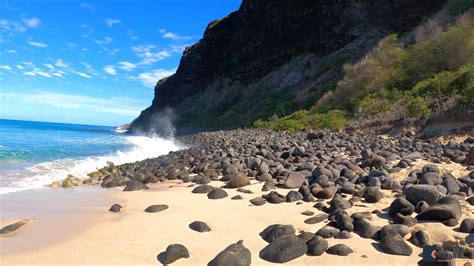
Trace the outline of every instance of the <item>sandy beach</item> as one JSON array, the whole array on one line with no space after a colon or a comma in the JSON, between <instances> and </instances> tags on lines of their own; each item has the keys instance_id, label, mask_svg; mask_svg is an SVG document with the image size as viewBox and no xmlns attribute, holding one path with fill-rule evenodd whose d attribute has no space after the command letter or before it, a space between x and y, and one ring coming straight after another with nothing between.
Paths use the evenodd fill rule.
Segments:
<instances>
[{"instance_id":1,"label":"sandy beach","mask_svg":"<svg viewBox=\"0 0 474 266\"><path fill-rule=\"evenodd\" d=\"M123 192L119 189L104 189L92 187L84 187L69 189L46 189L32 190L0 196L1 207L0 228L17 220L30 219L29 223L10 235L0 238L1 265L26 264L97 264L110 265L117 264L142 265L159 264L156 256L170 244L178 243L188 247L190 258L177 260L174 265L205 265L227 246L240 240L244 240L244 244L252 253L252 265L266 265L270 263L259 258L259 251L268 244L258 235L270 224L292 224L298 231L315 232L325 225L327 221L311 225L303 223L308 217L300 213L308 210L321 214L311 202L275 204L266 204L262 206L253 206L249 200L267 192L260 192L262 183L255 181L245 189L252 190L253 194L240 193L233 189L225 189L229 196L219 200L210 200L203 194L192 194L190 184L175 180L150 185L150 190ZM380 265L388 262L392 265L415 265L420 259L421 249L413 245L414 253L410 256L395 256L379 252L376 241L359 237L356 233L349 239L328 239L329 246L343 242L355 251L347 257L325 254L317 257L303 256L288 263L288 265L364 265ZM434 241L444 241L453 237L452 230L439 223L420 223L413 228L427 230ZM384 210L393 200L389 192L385 191L385 198L374 204L358 204L348 210L349 213L365 211ZM193 232L188 226L192 221L204 221L213 231L204 233ZM170 209L157 213L146 213L143 209L154 204L166 204ZM122 204L123 210L118 213L109 212L108 208L114 203ZM373 222L378 225L387 225L388 221L374 215ZM474 208L464 205L464 217L472 216ZM458 232L453 235L468 239L468 234ZM234 195L243 195L243 200L230 200ZM211 185L218 187L224 183L214 180ZM290 190L277 188L278 193L285 194ZM452 170L461 169L460 165L451 164Z\"/></svg>"}]
</instances>

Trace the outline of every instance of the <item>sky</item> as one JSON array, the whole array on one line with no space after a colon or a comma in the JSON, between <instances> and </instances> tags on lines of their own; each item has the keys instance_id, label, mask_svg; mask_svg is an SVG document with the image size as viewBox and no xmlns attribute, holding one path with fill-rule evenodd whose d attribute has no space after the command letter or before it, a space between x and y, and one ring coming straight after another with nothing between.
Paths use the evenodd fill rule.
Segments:
<instances>
[{"instance_id":1,"label":"sky","mask_svg":"<svg viewBox=\"0 0 474 266\"><path fill-rule=\"evenodd\" d=\"M159 79L173 74L178 66L184 48L196 42L200 39L208 23L238 9L241 0L108 0L86 1L64 0L0 0L0 118L9 119L71 123L98 125L121 125L131 122L142 110L150 105L154 94L153 88Z\"/></svg>"}]
</instances>

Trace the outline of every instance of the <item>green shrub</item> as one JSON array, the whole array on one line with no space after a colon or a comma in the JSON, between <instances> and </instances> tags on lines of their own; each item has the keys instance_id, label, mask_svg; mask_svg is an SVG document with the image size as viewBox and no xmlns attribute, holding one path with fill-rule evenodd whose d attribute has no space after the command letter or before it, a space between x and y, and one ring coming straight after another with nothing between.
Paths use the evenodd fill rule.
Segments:
<instances>
[{"instance_id":1,"label":"green shrub","mask_svg":"<svg viewBox=\"0 0 474 266\"><path fill-rule=\"evenodd\" d=\"M406 95L404 99L407 109L407 115L410 117L417 117L426 116L430 114L430 110L426 102L422 97L418 96L416 96Z\"/></svg>"}]
</instances>

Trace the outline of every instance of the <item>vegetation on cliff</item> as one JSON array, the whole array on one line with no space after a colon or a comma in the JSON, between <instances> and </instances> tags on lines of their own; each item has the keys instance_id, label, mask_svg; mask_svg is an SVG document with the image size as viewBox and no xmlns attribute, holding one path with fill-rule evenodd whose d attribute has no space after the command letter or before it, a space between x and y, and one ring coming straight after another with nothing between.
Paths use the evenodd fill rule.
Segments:
<instances>
[{"instance_id":1,"label":"vegetation on cliff","mask_svg":"<svg viewBox=\"0 0 474 266\"><path fill-rule=\"evenodd\" d=\"M474 108L474 19L467 15L460 17L456 23L444 30L436 32L425 38L420 39L414 44L404 47L397 36L393 34L387 36L379 42L378 46L365 57L357 63L344 65L344 77L337 84L334 89L326 93L307 110L300 110L290 115L279 118L274 116L267 121L260 120L254 121L254 126L283 130L296 131L305 128L343 128L347 123L347 119L355 119L393 121L405 118L416 118L446 111L453 108L463 107ZM465 10L470 1L458 1L459 5L450 10Z\"/></svg>"}]
</instances>

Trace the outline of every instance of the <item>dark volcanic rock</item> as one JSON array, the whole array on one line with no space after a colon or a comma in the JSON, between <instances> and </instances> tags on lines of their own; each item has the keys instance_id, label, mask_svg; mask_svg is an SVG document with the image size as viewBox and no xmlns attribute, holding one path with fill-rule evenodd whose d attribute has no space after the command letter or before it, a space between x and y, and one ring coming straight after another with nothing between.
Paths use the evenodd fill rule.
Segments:
<instances>
[{"instance_id":1,"label":"dark volcanic rock","mask_svg":"<svg viewBox=\"0 0 474 266\"><path fill-rule=\"evenodd\" d=\"M277 204L281 203L286 202L286 198L285 196L280 194L275 191L273 191L266 195L261 196L266 199L266 201L273 204Z\"/></svg>"},{"instance_id":2,"label":"dark volcanic rock","mask_svg":"<svg viewBox=\"0 0 474 266\"><path fill-rule=\"evenodd\" d=\"M19 229L21 227L27 224L28 224L29 221L27 220L21 220L23 221L19 221L12 224L7 225L0 229L0 235L2 235L12 233Z\"/></svg>"},{"instance_id":3,"label":"dark volcanic rock","mask_svg":"<svg viewBox=\"0 0 474 266\"><path fill-rule=\"evenodd\" d=\"M316 232L316 235L318 235L324 238L331 238L338 234L340 231L339 229L331 226L327 226L327 225L323 227Z\"/></svg>"},{"instance_id":4,"label":"dark volcanic rock","mask_svg":"<svg viewBox=\"0 0 474 266\"><path fill-rule=\"evenodd\" d=\"M430 240L429 236L425 231L421 230L414 232L410 238L409 239L410 242L414 245L418 247L422 247L430 244Z\"/></svg>"},{"instance_id":5,"label":"dark volcanic rock","mask_svg":"<svg viewBox=\"0 0 474 266\"><path fill-rule=\"evenodd\" d=\"M145 212L152 213L160 212L165 210L169 208L168 205L152 205L148 207L145 210Z\"/></svg>"},{"instance_id":6,"label":"dark volcanic rock","mask_svg":"<svg viewBox=\"0 0 474 266\"><path fill-rule=\"evenodd\" d=\"M322 237L320 236L314 236L313 238L306 243L307 247L307 255L312 256L319 256L321 255L327 250L328 246L328 241Z\"/></svg>"},{"instance_id":7,"label":"dark volcanic rock","mask_svg":"<svg viewBox=\"0 0 474 266\"><path fill-rule=\"evenodd\" d=\"M210 232L211 230L211 229L206 223L199 221L195 221L190 224L189 223L189 228L195 231L200 232Z\"/></svg>"},{"instance_id":8,"label":"dark volcanic rock","mask_svg":"<svg viewBox=\"0 0 474 266\"><path fill-rule=\"evenodd\" d=\"M349 247L343 244L338 244L328 248L326 252L329 254L341 256L346 256L353 252L353 250Z\"/></svg>"},{"instance_id":9,"label":"dark volcanic rock","mask_svg":"<svg viewBox=\"0 0 474 266\"><path fill-rule=\"evenodd\" d=\"M122 206L118 204L114 204L110 207L109 211L112 212L120 212L122 207Z\"/></svg>"},{"instance_id":10,"label":"dark volcanic rock","mask_svg":"<svg viewBox=\"0 0 474 266\"><path fill-rule=\"evenodd\" d=\"M197 187L195 187L192 191L192 193L202 194L206 194L214 190L214 188L212 186L208 185L201 185Z\"/></svg>"},{"instance_id":11,"label":"dark volcanic rock","mask_svg":"<svg viewBox=\"0 0 474 266\"><path fill-rule=\"evenodd\" d=\"M393 217L398 213L402 214L403 215L411 215L415 210L415 206L409 202L409 201L402 197L397 197L391 204L389 208L389 214L392 218Z\"/></svg>"},{"instance_id":12,"label":"dark volcanic rock","mask_svg":"<svg viewBox=\"0 0 474 266\"><path fill-rule=\"evenodd\" d=\"M381 240L380 241L380 247L383 252L394 255L400 255L409 256L412 254L413 250L404 240L399 234L388 234L384 236L383 236Z\"/></svg>"},{"instance_id":13,"label":"dark volcanic rock","mask_svg":"<svg viewBox=\"0 0 474 266\"><path fill-rule=\"evenodd\" d=\"M285 181L285 182L283 185L284 188L292 189L294 188L298 188L303 184L305 180L305 176L299 172L292 172Z\"/></svg>"},{"instance_id":14,"label":"dark volcanic rock","mask_svg":"<svg viewBox=\"0 0 474 266\"><path fill-rule=\"evenodd\" d=\"M365 197L366 202L371 203L375 203L381 200L384 196L380 188L376 187L367 187L366 190L364 197Z\"/></svg>"},{"instance_id":15,"label":"dark volcanic rock","mask_svg":"<svg viewBox=\"0 0 474 266\"><path fill-rule=\"evenodd\" d=\"M423 220L442 221L440 222L446 221L450 219L458 220L462 214L462 210L461 205L459 201L456 197L452 196L447 196L442 198L435 204L419 214L415 217L419 220Z\"/></svg>"},{"instance_id":16,"label":"dark volcanic rock","mask_svg":"<svg viewBox=\"0 0 474 266\"><path fill-rule=\"evenodd\" d=\"M147 186L140 182L135 180L131 180L133 181L128 182L123 191L135 191L145 189L150 189Z\"/></svg>"},{"instance_id":17,"label":"dark volcanic rock","mask_svg":"<svg viewBox=\"0 0 474 266\"><path fill-rule=\"evenodd\" d=\"M180 244L172 244L167 247L165 252L162 254L158 255L158 260L163 264L170 264L181 258L189 258L189 253L187 249L187 248Z\"/></svg>"},{"instance_id":18,"label":"dark volcanic rock","mask_svg":"<svg viewBox=\"0 0 474 266\"><path fill-rule=\"evenodd\" d=\"M241 174L238 174L231 177L226 186L226 187L231 188L238 188L246 186L250 184L250 181L248 177Z\"/></svg>"},{"instance_id":19,"label":"dark volcanic rock","mask_svg":"<svg viewBox=\"0 0 474 266\"><path fill-rule=\"evenodd\" d=\"M260 251L259 255L262 259L270 262L279 263L285 263L295 259L304 255L307 253L307 247L305 241L298 237L292 234L290 234L278 238L270 243L264 248Z\"/></svg>"},{"instance_id":20,"label":"dark volcanic rock","mask_svg":"<svg viewBox=\"0 0 474 266\"><path fill-rule=\"evenodd\" d=\"M469 233L474 233L474 219L472 218L465 218L461 223L459 230L460 232Z\"/></svg>"},{"instance_id":21,"label":"dark volcanic rock","mask_svg":"<svg viewBox=\"0 0 474 266\"><path fill-rule=\"evenodd\" d=\"M265 241L270 243L271 242L278 238L286 235L295 234L296 232L295 228L291 225L287 225L276 224L272 225L271 225L266 228L259 234Z\"/></svg>"},{"instance_id":22,"label":"dark volcanic rock","mask_svg":"<svg viewBox=\"0 0 474 266\"><path fill-rule=\"evenodd\" d=\"M265 204L266 202L267 201L263 198L261 197L257 197L252 199L251 198L250 203L251 203L256 206L261 206Z\"/></svg>"},{"instance_id":23,"label":"dark volcanic rock","mask_svg":"<svg viewBox=\"0 0 474 266\"><path fill-rule=\"evenodd\" d=\"M286 196L286 201L289 202L293 202L298 201L303 199L303 195L297 191L292 190L291 192L290 190Z\"/></svg>"},{"instance_id":24,"label":"dark volcanic rock","mask_svg":"<svg viewBox=\"0 0 474 266\"><path fill-rule=\"evenodd\" d=\"M304 221L304 223L309 224L315 224L323 221L327 219L328 217L328 215L323 213L324 214L319 214L313 217L309 218Z\"/></svg>"},{"instance_id":25,"label":"dark volcanic rock","mask_svg":"<svg viewBox=\"0 0 474 266\"><path fill-rule=\"evenodd\" d=\"M244 266L251 266L251 252L243 245L243 241L241 240L236 243L229 246L218 254L215 258L208 263L208 266L225 266L229 265Z\"/></svg>"},{"instance_id":26,"label":"dark volcanic rock","mask_svg":"<svg viewBox=\"0 0 474 266\"><path fill-rule=\"evenodd\" d=\"M405 188L403 192L405 195L407 200L411 202L412 204L416 205L416 203L420 201L424 201L428 203L430 206L432 205L442 197L442 194L438 192L438 191L435 186L427 185L413 185L406 188Z\"/></svg>"},{"instance_id":27,"label":"dark volcanic rock","mask_svg":"<svg viewBox=\"0 0 474 266\"><path fill-rule=\"evenodd\" d=\"M228 195L224 190L220 188L217 188L207 194L208 199L221 199L227 197Z\"/></svg>"}]
</instances>

